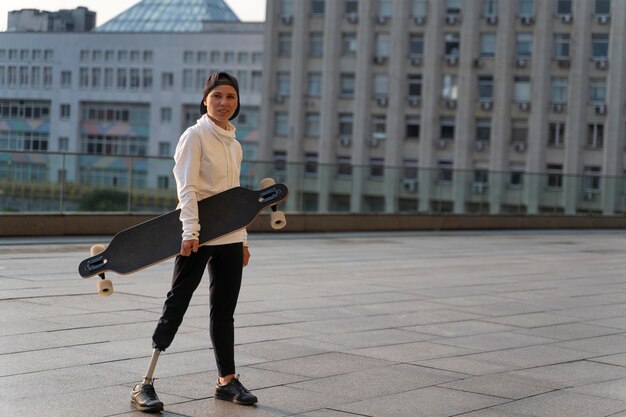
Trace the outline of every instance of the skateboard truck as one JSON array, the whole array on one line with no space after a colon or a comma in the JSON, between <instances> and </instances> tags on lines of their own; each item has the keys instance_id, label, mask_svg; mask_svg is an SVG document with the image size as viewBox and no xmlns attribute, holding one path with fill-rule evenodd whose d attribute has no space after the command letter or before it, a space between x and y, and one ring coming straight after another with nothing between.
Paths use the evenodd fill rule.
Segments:
<instances>
[{"instance_id":1,"label":"skateboard truck","mask_svg":"<svg viewBox=\"0 0 626 417\"><path fill-rule=\"evenodd\" d=\"M286 220L284 213L282 211L278 211L276 204L271 206L272 211L270 219L272 229L278 230L283 228L287 225ZM259 198L259 203L264 203L270 201L279 199L282 193L277 189L271 188L267 190L262 192ZM260 182L261 188L266 188L270 187L275 184L275 180L272 178L265 178Z\"/></svg>"},{"instance_id":2,"label":"skateboard truck","mask_svg":"<svg viewBox=\"0 0 626 417\"><path fill-rule=\"evenodd\" d=\"M113 292L113 288L112 283L108 278L107 280L103 272L98 274L101 279L97 284L97 288L99 296L110 296ZM106 262L106 258L103 256L99 256L87 265L87 269L91 271L97 270L102 268ZM92 256L96 256L105 251L105 246L101 244L96 244L90 248L90 252Z\"/></svg>"}]
</instances>

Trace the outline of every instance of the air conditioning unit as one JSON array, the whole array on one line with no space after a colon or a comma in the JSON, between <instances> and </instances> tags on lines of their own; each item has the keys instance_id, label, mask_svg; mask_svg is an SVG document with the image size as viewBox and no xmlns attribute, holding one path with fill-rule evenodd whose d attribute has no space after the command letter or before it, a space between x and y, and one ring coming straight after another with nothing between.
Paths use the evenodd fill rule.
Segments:
<instances>
[{"instance_id":1,"label":"air conditioning unit","mask_svg":"<svg viewBox=\"0 0 626 417\"><path fill-rule=\"evenodd\" d=\"M374 57L374 63L378 64L380 65L385 63L387 59L387 57L383 55L377 55L375 56Z\"/></svg>"},{"instance_id":2,"label":"air conditioning unit","mask_svg":"<svg viewBox=\"0 0 626 417\"><path fill-rule=\"evenodd\" d=\"M487 145L487 141L483 140L476 140L473 145L474 150L481 152L485 149Z\"/></svg>"},{"instance_id":3,"label":"air conditioning unit","mask_svg":"<svg viewBox=\"0 0 626 417\"><path fill-rule=\"evenodd\" d=\"M388 97L386 96L379 96L375 98L378 105L382 107L387 107L388 103Z\"/></svg>"},{"instance_id":4,"label":"air conditioning unit","mask_svg":"<svg viewBox=\"0 0 626 417\"><path fill-rule=\"evenodd\" d=\"M410 106L411 107L418 107L420 104L421 99L417 96L409 96L408 99L407 99Z\"/></svg>"},{"instance_id":5,"label":"air conditioning unit","mask_svg":"<svg viewBox=\"0 0 626 417\"><path fill-rule=\"evenodd\" d=\"M415 179L404 179L403 182L403 187L406 192L415 192L417 188L417 180Z\"/></svg>"},{"instance_id":6,"label":"air conditioning unit","mask_svg":"<svg viewBox=\"0 0 626 417\"><path fill-rule=\"evenodd\" d=\"M552 106L552 111L556 113L560 113L562 112L564 108L564 104L562 103L553 103Z\"/></svg>"},{"instance_id":7,"label":"air conditioning unit","mask_svg":"<svg viewBox=\"0 0 626 417\"><path fill-rule=\"evenodd\" d=\"M459 23L461 19L461 16L457 14L447 14L445 20L447 25L455 25Z\"/></svg>"},{"instance_id":8,"label":"air conditioning unit","mask_svg":"<svg viewBox=\"0 0 626 417\"><path fill-rule=\"evenodd\" d=\"M356 13L347 13L345 16L346 20L350 23L354 24L358 22L358 14Z\"/></svg>"},{"instance_id":9,"label":"air conditioning unit","mask_svg":"<svg viewBox=\"0 0 626 417\"><path fill-rule=\"evenodd\" d=\"M441 138L441 139L436 140L435 145L438 149L445 149L447 146L447 142L449 142L445 139Z\"/></svg>"},{"instance_id":10,"label":"air conditioning unit","mask_svg":"<svg viewBox=\"0 0 626 417\"><path fill-rule=\"evenodd\" d=\"M284 102L286 97L285 95L281 93L277 93L275 97L275 102L280 104Z\"/></svg>"},{"instance_id":11,"label":"air conditioning unit","mask_svg":"<svg viewBox=\"0 0 626 417\"><path fill-rule=\"evenodd\" d=\"M473 66L476 68L481 68L483 65L483 60L480 58L475 58L473 61Z\"/></svg>"},{"instance_id":12,"label":"air conditioning unit","mask_svg":"<svg viewBox=\"0 0 626 417\"><path fill-rule=\"evenodd\" d=\"M384 133L373 133L371 138L369 142L369 146L373 148L375 148L379 146L381 142L385 140L386 136Z\"/></svg>"},{"instance_id":13,"label":"air conditioning unit","mask_svg":"<svg viewBox=\"0 0 626 417\"><path fill-rule=\"evenodd\" d=\"M527 63L527 59L525 58L517 58L516 61L516 66L520 68L522 68L526 67Z\"/></svg>"},{"instance_id":14,"label":"air conditioning unit","mask_svg":"<svg viewBox=\"0 0 626 417\"><path fill-rule=\"evenodd\" d=\"M604 25L608 24L610 20L610 16L608 15L597 15L596 18L596 20L599 24Z\"/></svg>"},{"instance_id":15,"label":"air conditioning unit","mask_svg":"<svg viewBox=\"0 0 626 417\"><path fill-rule=\"evenodd\" d=\"M425 24L426 22L426 16L415 16L414 19L415 24L421 26Z\"/></svg>"},{"instance_id":16,"label":"air conditioning unit","mask_svg":"<svg viewBox=\"0 0 626 417\"><path fill-rule=\"evenodd\" d=\"M339 144L343 147L349 147L351 144L351 137L347 135L341 135L339 138Z\"/></svg>"},{"instance_id":17,"label":"air conditioning unit","mask_svg":"<svg viewBox=\"0 0 626 417\"><path fill-rule=\"evenodd\" d=\"M473 182L472 185L472 192L476 194L484 194L488 186L488 184L483 182Z\"/></svg>"},{"instance_id":18,"label":"air conditioning unit","mask_svg":"<svg viewBox=\"0 0 626 417\"><path fill-rule=\"evenodd\" d=\"M518 108L522 111L529 111L530 109L530 103L526 101L522 101L518 102Z\"/></svg>"},{"instance_id":19,"label":"air conditioning unit","mask_svg":"<svg viewBox=\"0 0 626 417\"><path fill-rule=\"evenodd\" d=\"M293 16L289 15L283 15L285 16L281 16L281 20L283 24L287 25L291 25L293 21Z\"/></svg>"},{"instance_id":20,"label":"air conditioning unit","mask_svg":"<svg viewBox=\"0 0 626 417\"><path fill-rule=\"evenodd\" d=\"M557 57L556 59L559 67L564 68L569 68L570 66L570 59L567 57Z\"/></svg>"},{"instance_id":21,"label":"air conditioning unit","mask_svg":"<svg viewBox=\"0 0 626 417\"><path fill-rule=\"evenodd\" d=\"M422 63L422 57L420 56L411 56L410 58L412 66L420 66Z\"/></svg>"},{"instance_id":22,"label":"air conditioning unit","mask_svg":"<svg viewBox=\"0 0 626 417\"><path fill-rule=\"evenodd\" d=\"M520 18L520 22L524 25L532 25L534 22L534 16L530 15L522 15L518 18Z\"/></svg>"},{"instance_id":23,"label":"air conditioning unit","mask_svg":"<svg viewBox=\"0 0 626 417\"><path fill-rule=\"evenodd\" d=\"M595 60L595 65L596 69L605 70L608 68L608 60L606 59L599 59Z\"/></svg>"},{"instance_id":24,"label":"air conditioning unit","mask_svg":"<svg viewBox=\"0 0 626 417\"><path fill-rule=\"evenodd\" d=\"M485 17L487 24L494 25L496 25L498 21L498 16L494 14L492 14L485 16Z\"/></svg>"},{"instance_id":25,"label":"air conditioning unit","mask_svg":"<svg viewBox=\"0 0 626 417\"><path fill-rule=\"evenodd\" d=\"M561 23L562 22L566 24L571 24L573 20L573 16L570 14L564 14L560 16Z\"/></svg>"},{"instance_id":26,"label":"air conditioning unit","mask_svg":"<svg viewBox=\"0 0 626 417\"><path fill-rule=\"evenodd\" d=\"M593 201L594 197L594 193L591 191L585 191L583 194L583 199L586 201Z\"/></svg>"},{"instance_id":27,"label":"air conditioning unit","mask_svg":"<svg viewBox=\"0 0 626 417\"><path fill-rule=\"evenodd\" d=\"M520 141L518 141L513 144L515 151L521 153L526 151L526 146L527 148L526 142Z\"/></svg>"},{"instance_id":28,"label":"air conditioning unit","mask_svg":"<svg viewBox=\"0 0 626 417\"><path fill-rule=\"evenodd\" d=\"M601 105L597 105L595 106L595 110L596 114L602 115L606 114L607 108L605 107L607 106L603 104Z\"/></svg>"},{"instance_id":29,"label":"air conditioning unit","mask_svg":"<svg viewBox=\"0 0 626 417\"><path fill-rule=\"evenodd\" d=\"M454 66L458 64L458 56L456 55L447 55L445 58L447 64L451 66Z\"/></svg>"},{"instance_id":30,"label":"air conditioning unit","mask_svg":"<svg viewBox=\"0 0 626 417\"><path fill-rule=\"evenodd\" d=\"M388 16L377 16L376 18L376 22L379 24L386 24L388 22L389 18Z\"/></svg>"},{"instance_id":31,"label":"air conditioning unit","mask_svg":"<svg viewBox=\"0 0 626 417\"><path fill-rule=\"evenodd\" d=\"M483 110L488 111L492 109L493 105L493 101L491 100L480 100L480 108Z\"/></svg>"},{"instance_id":32,"label":"air conditioning unit","mask_svg":"<svg viewBox=\"0 0 626 417\"><path fill-rule=\"evenodd\" d=\"M451 109L455 109L457 105L457 101L454 99L447 99L446 98L445 103L446 108Z\"/></svg>"}]
</instances>

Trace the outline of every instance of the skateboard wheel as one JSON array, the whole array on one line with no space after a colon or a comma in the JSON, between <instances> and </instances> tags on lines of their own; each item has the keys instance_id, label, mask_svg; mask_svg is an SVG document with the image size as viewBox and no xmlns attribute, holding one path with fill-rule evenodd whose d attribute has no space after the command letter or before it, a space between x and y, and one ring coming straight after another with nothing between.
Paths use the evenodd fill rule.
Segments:
<instances>
[{"instance_id":1,"label":"skateboard wheel","mask_svg":"<svg viewBox=\"0 0 626 417\"><path fill-rule=\"evenodd\" d=\"M275 184L276 183L274 179L272 178L265 178L260 182L261 188L266 188L271 186Z\"/></svg>"},{"instance_id":2,"label":"skateboard wheel","mask_svg":"<svg viewBox=\"0 0 626 417\"><path fill-rule=\"evenodd\" d=\"M96 244L91 247L90 250L91 255L94 256L99 254L103 252L106 248L103 244Z\"/></svg>"},{"instance_id":3,"label":"skateboard wheel","mask_svg":"<svg viewBox=\"0 0 626 417\"><path fill-rule=\"evenodd\" d=\"M112 295L113 291L113 287L112 282L108 279L103 279L97 282L98 295L103 296L108 296Z\"/></svg>"},{"instance_id":4,"label":"skateboard wheel","mask_svg":"<svg viewBox=\"0 0 626 417\"><path fill-rule=\"evenodd\" d=\"M271 213L271 225L272 229L279 230L285 227L287 223L286 222L285 214L281 211L276 211Z\"/></svg>"}]
</instances>

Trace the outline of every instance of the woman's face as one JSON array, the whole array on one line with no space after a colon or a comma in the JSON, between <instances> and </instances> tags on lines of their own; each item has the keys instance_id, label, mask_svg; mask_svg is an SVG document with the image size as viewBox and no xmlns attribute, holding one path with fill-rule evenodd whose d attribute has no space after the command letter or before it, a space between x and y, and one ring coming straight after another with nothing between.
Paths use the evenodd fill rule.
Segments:
<instances>
[{"instance_id":1,"label":"woman's face","mask_svg":"<svg viewBox=\"0 0 626 417\"><path fill-rule=\"evenodd\" d=\"M207 114L217 125L225 129L229 120L237 109L238 102L237 95L235 88L229 85L219 85L212 90L207 96L204 103L207 108Z\"/></svg>"}]
</instances>

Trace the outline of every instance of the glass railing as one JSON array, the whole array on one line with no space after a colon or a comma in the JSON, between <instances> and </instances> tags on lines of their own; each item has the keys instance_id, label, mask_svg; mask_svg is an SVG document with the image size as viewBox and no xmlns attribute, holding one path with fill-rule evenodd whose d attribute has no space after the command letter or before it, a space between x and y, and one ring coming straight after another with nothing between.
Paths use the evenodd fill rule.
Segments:
<instances>
[{"instance_id":1,"label":"glass railing","mask_svg":"<svg viewBox=\"0 0 626 417\"><path fill-rule=\"evenodd\" d=\"M622 215L626 214L625 177L604 177L597 174L574 176L551 173L496 172L395 167L277 163L245 161L242 166L241 185L257 189L262 178L271 177L290 186L290 196L282 209L291 212L316 213L404 213L501 214ZM88 155L64 153L33 153L0 151L0 212L126 212L161 213L174 209L177 203L172 158Z\"/></svg>"}]
</instances>

